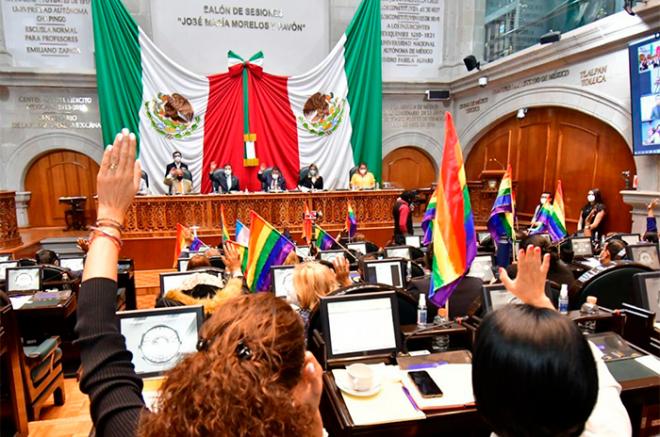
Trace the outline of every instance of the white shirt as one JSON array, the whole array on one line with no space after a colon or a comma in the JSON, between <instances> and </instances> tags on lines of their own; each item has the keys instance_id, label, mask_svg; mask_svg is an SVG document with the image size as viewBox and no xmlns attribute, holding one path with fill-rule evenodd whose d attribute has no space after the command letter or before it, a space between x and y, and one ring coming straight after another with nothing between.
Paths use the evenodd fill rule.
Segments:
<instances>
[{"instance_id":1,"label":"white shirt","mask_svg":"<svg viewBox=\"0 0 660 437\"><path fill-rule=\"evenodd\" d=\"M232 180L231 173L230 175L226 176L226 180L227 190L230 191L231 191L232 187Z\"/></svg>"}]
</instances>

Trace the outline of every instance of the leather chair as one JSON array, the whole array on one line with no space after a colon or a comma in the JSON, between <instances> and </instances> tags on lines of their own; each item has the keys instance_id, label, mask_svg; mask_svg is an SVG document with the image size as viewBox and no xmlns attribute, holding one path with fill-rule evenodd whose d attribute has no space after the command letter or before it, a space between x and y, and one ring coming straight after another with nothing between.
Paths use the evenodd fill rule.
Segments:
<instances>
[{"instance_id":1,"label":"leather chair","mask_svg":"<svg viewBox=\"0 0 660 437\"><path fill-rule=\"evenodd\" d=\"M7 329L11 352L18 355L18 360L14 360L20 367L26 407L29 421L39 420L41 409L52 394L54 398L55 405L64 405L65 399L64 379L61 360L63 351L59 348L60 341L59 337L51 337L44 340L39 344L31 346L23 346L15 314L7 296L2 292L0 299L3 327Z\"/></svg>"},{"instance_id":2,"label":"leather chair","mask_svg":"<svg viewBox=\"0 0 660 437\"><path fill-rule=\"evenodd\" d=\"M353 176L358 170L358 166L353 166L349 171L349 185L350 187L350 182Z\"/></svg>"},{"instance_id":3,"label":"leather chair","mask_svg":"<svg viewBox=\"0 0 660 437\"><path fill-rule=\"evenodd\" d=\"M273 168L271 167L267 167L262 173L262 179L261 183L262 191L267 191L267 185L265 181L269 178L272 172Z\"/></svg>"},{"instance_id":4,"label":"leather chair","mask_svg":"<svg viewBox=\"0 0 660 437\"><path fill-rule=\"evenodd\" d=\"M298 185L301 185L303 180L308 177L309 171L309 166L304 166L306 167L302 167L299 172L299 176Z\"/></svg>"},{"instance_id":5,"label":"leather chair","mask_svg":"<svg viewBox=\"0 0 660 437\"><path fill-rule=\"evenodd\" d=\"M627 262L621 262L613 267L608 268L591 277L584 282L577 281L569 294L572 296L571 305L571 309L579 309L588 296L596 296L598 305L604 307L611 309L621 309L624 302L634 302L634 294L633 275L640 273L649 272L653 270L642 264Z\"/></svg>"},{"instance_id":6,"label":"leather chair","mask_svg":"<svg viewBox=\"0 0 660 437\"><path fill-rule=\"evenodd\" d=\"M146 185L148 189L150 185L149 182L149 178L147 173L145 172L147 171L142 170L141 173L141 179L144 179Z\"/></svg>"}]
</instances>

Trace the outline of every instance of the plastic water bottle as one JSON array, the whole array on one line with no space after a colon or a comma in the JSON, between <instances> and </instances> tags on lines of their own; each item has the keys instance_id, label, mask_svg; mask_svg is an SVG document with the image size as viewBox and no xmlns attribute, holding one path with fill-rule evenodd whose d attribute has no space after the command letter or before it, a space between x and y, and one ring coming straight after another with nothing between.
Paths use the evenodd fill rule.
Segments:
<instances>
[{"instance_id":1,"label":"plastic water bottle","mask_svg":"<svg viewBox=\"0 0 660 437\"><path fill-rule=\"evenodd\" d=\"M426 296L422 292L419 296L417 312L417 324L418 328L425 328L427 324L427 313Z\"/></svg>"},{"instance_id":2,"label":"plastic water bottle","mask_svg":"<svg viewBox=\"0 0 660 437\"><path fill-rule=\"evenodd\" d=\"M563 314L568 314L569 299L568 298L568 288L567 284L562 284L561 286L559 299L558 302L558 308L560 313Z\"/></svg>"},{"instance_id":3,"label":"plastic water bottle","mask_svg":"<svg viewBox=\"0 0 660 437\"><path fill-rule=\"evenodd\" d=\"M432 348L433 352L443 352L448 350L450 340L449 335L438 335L433 338L432 344ZM448 314L446 308L439 308L438 312L433 321L434 325L440 325L448 321Z\"/></svg>"},{"instance_id":4,"label":"plastic water bottle","mask_svg":"<svg viewBox=\"0 0 660 437\"><path fill-rule=\"evenodd\" d=\"M411 261L408 261L407 264L406 278L406 282L411 282L412 278L412 265Z\"/></svg>"},{"instance_id":5,"label":"plastic water bottle","mask_svg":"<svg viewBox=\"0 0 660 437\"><path fill-rule=\"evenodd\" d=\"M588 296L585 303L581 306L580 313L586 315L594 315L598 313L597 300L596 296ZM594 334L596 331L596 320L591 320L578 323L578 326L584 334Z\"/></svg>"}]
</instances>

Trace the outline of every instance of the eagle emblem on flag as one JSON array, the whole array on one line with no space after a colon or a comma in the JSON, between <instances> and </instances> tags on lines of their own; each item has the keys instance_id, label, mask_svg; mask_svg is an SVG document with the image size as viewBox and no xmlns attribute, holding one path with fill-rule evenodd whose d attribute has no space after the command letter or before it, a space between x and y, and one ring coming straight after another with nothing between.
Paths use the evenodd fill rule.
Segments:
<instances>
[{"instance_id":1,"label":"eagle emblem on flag","mask_svg":"<svg viewBox=\"0 0 660 437\"><path fill-rule=\"evenodd\" d=\"M308 98L303 108L302 114L298 118L301 128L314 135L319 136L331 135L337 128L340 124L344 115L345 99L336 98L333 93L326 94L318 92Z\"/></svg>"},{"instance_id":2,"label":"eagle emblem on flag","mask_svg":"<svg viewBox=\"0 0 660 437\"><path fill-rule=\"evenodd\" d=\"M174 138L178 139L182 139L191 135L201 125L201 119L199 115L195 115L193 107L189 100L180 94L176 93L168 94L158 93L158 95L153 99L144 103L145 112L154 130L170 139Z\"/></svg>"}]
</instances>

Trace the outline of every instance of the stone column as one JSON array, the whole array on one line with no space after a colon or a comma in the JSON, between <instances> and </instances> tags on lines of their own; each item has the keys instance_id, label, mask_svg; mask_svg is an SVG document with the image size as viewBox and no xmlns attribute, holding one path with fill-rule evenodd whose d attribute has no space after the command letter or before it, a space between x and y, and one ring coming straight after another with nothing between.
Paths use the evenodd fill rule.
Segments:
<instances>
[{"instance_id":1,"label":"stone column","mask_svg":"<svg viewBox=\"0 0 660 437\"><path fill-rule=\"evenodd\" d=\"M2 9L0 6L0 62L0 66L12 66L13 64L12 55L6 50L6 46L5 41L6 40L4 23L2 13Z\"/></svg>"},{"instance_id":2,"label":"stone column","mask_svg":"<svg viewBox=\"0 0 660 437\"><path fill-rule=\"evenodd\" d=\"M0 248L12 248L20 245L22 241L18 230L16 214L15 191L0 191Z\"/></svg>"},{"instance_id":3,"label":"stone column","mask_svg":"<svg viewBox=\"0 0 660 437\"><path fill-rule=\"evenodd\" d=\"M631 212L633 221L631 233L638 233L643 236L646 230L647 205L654 199L660 198L660 192L656 191L646 191L624 190L620 192L625 203L632 206L633 208Z\"/></svg>"},{"instance_id":4,"label":"stone column","mask_svg":"<svg viewBox=\"0 0 660 437\"><path fill-rule=\"evenodd\" d=\"M31 197L31 192L16 192L16 207L17 223L19 228L29 227L29 223L28 208Z\"/></svg>"}]
</instances>

